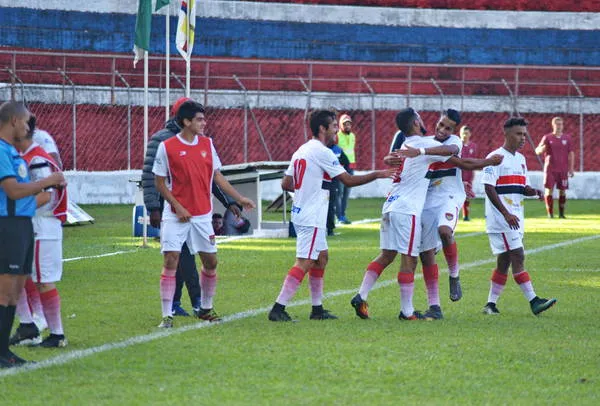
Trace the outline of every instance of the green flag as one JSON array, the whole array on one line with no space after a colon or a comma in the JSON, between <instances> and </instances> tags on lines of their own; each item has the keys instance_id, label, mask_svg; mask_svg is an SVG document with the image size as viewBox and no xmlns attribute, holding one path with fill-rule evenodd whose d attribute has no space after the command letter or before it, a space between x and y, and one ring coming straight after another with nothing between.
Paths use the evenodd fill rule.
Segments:
<instances>
[{"instance_id":1,"label":"green flag","mask_svg":"<svg viewBox=\"0 0 600 406\"><path fill-rule=\"evenodd\" d=\"M144 57L144 51L149 51L151 29L152 7L152 0L139 0L138 11L136 22L135 33L134 48L133 50L135 55L134 60L134 67L139 60Z\"/></svg>"},{"instance_id":2,"label":"green flag","mask_svg":"<svg viewBox=\"0 0 600 406\"><path fill-rule=\"evenodd\" d=\"M169 5L170 1L171 0L157 0L156 2L155 11L159 11L162 7Z\"/></svg>"}]
</instances>

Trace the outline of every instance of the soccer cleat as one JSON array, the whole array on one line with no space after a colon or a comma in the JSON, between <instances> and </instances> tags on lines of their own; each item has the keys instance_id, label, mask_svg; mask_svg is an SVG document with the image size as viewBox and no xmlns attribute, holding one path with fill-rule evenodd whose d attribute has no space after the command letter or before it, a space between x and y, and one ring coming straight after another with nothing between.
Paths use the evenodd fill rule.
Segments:
<instances>
[{"instance_id":1,"label":"soccer cleat","mask_svg":"<svg viewBox=\"0 0 600 406\"><path fill-rule=\"evenodd\" d=\"M550 299L540 298L536 296L536 297L531 300L530 302L530 306L532 311L534 315L537 315L553 306L557 301L557 299L553 298Z\"/></svg>"},{"instance_id":2,"label":"soccer cleat","mask_svg":"<svg viewBox=\"0 0 600 406\"><path fill-rule=\"evenodd\" d=\"M10 336L9 345L13 345L17 346L21 345L26 346L32 346L39 345L42 341L38 327L33 323L29 323L27 324L21 323L16 330L11 338Z\"/></svg>"},{"instance_id":3,"label":"soccer cleat","mask_svg":"<svg viewBox=\"0 0 600 406\"><path fill-rule=\"evenodd\" d=\"M324 309L321 311L312 311L309 318L311 320L332 320L337 319L339 318L330 312L330 311Z\"/></svg>"},{"instance_id":4,"label":"soccer cleat","mask_svg":"<svg viewBox=\"0 0 600 406\"><path fill-rule=\"evenodd\" d=\"M449 296L451 301L455 302L461 299L462 297L462 290L459 277L454 277L450 276L449 279L449 289L450 291Z\"/></svg>"},{"instance_id":5,"label":"soccer cleat","mask_svg":"<svg viewBox=\"0 0 600 406\"><path fill-rule=\"evenodd\" d=\"M270 321L279 322L287 322L294 321L290 316L285 310L285 309L278 308L274 306L269 313L268 318Z\"/></svg>"},{"instance_id":6,"label":"soccer cleat","mask_svg":"<svg viewBox=\"0 0 600 406\"><path fill-rule=\"evenodd\" d=\"M559 217L561 219L566 219L565 215L564 214L560 214Z\"/></svg>"},{"instance_id":7,"label":"soccer cleat","mask_svg":"<svg viewBox=\"0 0 600 406\"><path fill-rule=\"evenodd\" d=\"M493 315L500 314L499 310L497 309L496 304L492 302L488 302L484 307L482 311L485 314L489 315Z\"/></svg>"},{"instance_id":8,"label":"soccer cleat","mask_svg":"<svg viewBox=\"0 0 600 406\"><path fill-rule=\"evenodd\" d=\"M0 368L9 368L16 367L28 364L33 364L33 362L27 361L21 358L10 351L9 351L4 355L0 357Z\"/></svg>"},{"instance_id":9,"label":"soccer cleat","mask_svg":"<svg viewBox=\"0 0 600 406\"><path fill-rule=\"evenodd\" d=\"M350 303L355 310L357 316L361 318L362 319L369 319L368 307L368 303L361 298L360 294L357 294L352 298Z\"/></svg>"},{"instance_id":10,"label":"soccer cleat","mask_svg":"<svg viewBox=\"0 0 600 406\"><path fill-rule=\"evenodd\" d=\"M349 219L344 216L343 216L338 220L343 224L347 224L345 225L352 224L352 223Z\"/></svg>"},{"instance_id":11,"label":"soccer cleat","mask_svg":"<svg viewBox=\"0 0 600 406\"><path fill-rule=\"evenodd\" d=\"M464 216L463 219L463 221L467 221L466 222L470 221L470 220L469 216Z\"/></svg>"},{"instance_id":12,"label":"soccer cleat","mask_svg":"<svg viewBox=\"0 0 600 406\"><path fill-rule=\"evenodd\" d=\"M175 316L189 317L190 315L184 308L183 309L179 303L174 303L172 307L172 315Z\"/></svg>"},{"instance_id":13,"label":"soccer cleat","mask_svg":"<svg viewBox=\"0 0 600 406\"><path fill-rule=\"evenodd\" d=\"M195 311L195 316L200 319L203 320L211 322L217 322L222 321L222 319L212 308L210 309L204 309L200 308L196 313Z\"/></svg>"},{"instance_id":14,"label":"soccer cleat","mask_svg":"<svg viewBox=\"0 0 600 406\"><path fill-rule=\"evenodd\" d=\"M424 315L420 312L415 310L410 316L405 316L402 311L400 312L399 316L398 316L400 320L410 320L408 321L417 320L423 320L425 319Z\"/></svg>"},{"instance_id":15,"label":"soccer cleat","mask_svg":"<svg viewBox=\"0 0 600 406\"><path fill-rule=\"evenodd\" d=\"M165 316L157 327L159 328L163 328L167 329L169 328L173 328L173 317L171 316Z\"/></svg>"},{"instance_id":16,"label":"soccer cleat","mask_svg":"<svg viewBox=\"0 0 600 406\"><path fill-rule=\"evenodd\" d=\"M51 334L43 340L40 345L40 347L49 348L63 348L67 346L68 342L65 336L63 335Z\"/></svg>"},{"instance_id":17,"label":"soccer cleat","mask_svg":"<svg viewBox=\"0 0 600 406\"><path fill-rule=\"evenodd\" d=\"M430 321L435 320L439 320L443 319L443 314L440 306L438 305L431 305L427 311L423 314L424 319Z\"/></svg>"}]
</instances>

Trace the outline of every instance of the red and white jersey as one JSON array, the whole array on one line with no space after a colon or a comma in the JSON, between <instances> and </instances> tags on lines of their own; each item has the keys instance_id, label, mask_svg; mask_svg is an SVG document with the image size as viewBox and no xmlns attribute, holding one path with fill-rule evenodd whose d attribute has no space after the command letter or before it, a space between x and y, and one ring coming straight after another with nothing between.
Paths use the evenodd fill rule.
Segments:
<instances>
[{"instance_id":1,"label":"red and white jersey","mask_svg":"<svg viewBox=\"0 0 600 406\"><path fill-rule=\"evenodd\" d=\"M62 239L62 223L66 221L67 205L68 200L66 188L60 190L52 188L47 190L51 194L50 201L36 209L35 215L32 219L34 231L35 239ZM34 142L22 155L28 165L32 183L38 181L49 176L54 172L60 172L60 169L53 159L41 146Z\"/></svg>"},{"instance_id":2,"label":"red and white jersey","mask_svg":"<svg viewBox=\"0 0 600 406\"><path fill-rule=\"evenodd\" d=\"M32 137L34 142L43 148L46 152L50 153L54 153L58 154L58 150L56 142L50 134L44 130L39 129L35 129Z\"/></svg>"},{"instance_id":3,"label":"red and white jersey","mask_svg":"<svg viewBox=\"0 0 600 406\"><path fill-rule=\"evenodd\" d=\"M522 230L524 226L524 197L525 186L529 184L529 180L527 176L526 160L522 154L516 151L514 155L502 147L488 154L488 158L495 154L501 154L504 158L501 164L497 166L488 166L483 169L482 180L482 184L495 186L495 189L502 203L509 212L519 218L519 225ZM509 225L505 220L503 215L499 212L486 195L485 202L486 230L489 233L499 233L512 231Z\"/></svg>"},{"instance_id":4,"label":"red and white jersey","mask_svg":"<svg viewBox=\"0 0 600 406\"><path fill-rule=\"evenodd\" d=\"M430 165L435 162L446 162L451 156L420 155L414 158L407 158L399 169L394 177L391 189L383 206L382 213L395 212L419 216L423 209L428 188L430 181L426 176ZM427 148L441 146L442 144L431 137L423 137L416 135L407 137L401 149L406 149L406 146L417 148Z\"/></svg>"},{"instance_id":5,"label":"red and white jersey","mask_svg":"<svg viewBox=\"0 0 600 406\"><path fill-rule=\"evenodd\" d=\"M478 154L478 149L476 144L470 141L469 144L464 144L461 153L461 158L477 158ZM468 182L472 182L474 178L474 172L471 170L462 170L462 180Z\"/></svg>"},{"instance_id":6,"label":"red and white jersey","mask_svg":"<svg viewBox=\"0 0 600 406\"><path fill-rule=\"evenodd\" d=\"M175 136L163 142L158 147L153 167L153 174L167 178L166 185L178 202L193 216L193 220L211 220L212 210L212 202L211 193L214 171L221 168L221 162L217 154L211 139L204 136L196 136L191 144L183 139L179 133ZM176 220L177 216L169 203L166 200L163 212L163 220Z\"/></svg>"},{"instance_id":7,"label":"red and white jersey","mask_svg":"<svg viewBox=\"0 0 600 406\"><path fill-rule=\"evenodd\" d=\"M293 154L290 164L285 173L288 177L292 175L294 184L294 193L292 209L292 223L303 226L310 226L320 228L325 228L331 187L331 179L345 172L332 150L328 148L319 140L313 138L304 144Z\"/></svg>"},{"instance_id":8,"label":"red and white jersey","mask_svg":"<svg viewBox=\"0 0 600 406\"><path fill-rule=\"evenodd\" d=\"M429 208L444 205L447 200L451 199L457 203L457 205L462 205L466 197L462 180L462 170L449 162L435 162L429 166L426 176L430 181L424 207ZM459 148L458 156L461 156L463 145L462 141L457 135L452 135L442 142L443 145L455 145Z\"/></svg>"}]
</instances>

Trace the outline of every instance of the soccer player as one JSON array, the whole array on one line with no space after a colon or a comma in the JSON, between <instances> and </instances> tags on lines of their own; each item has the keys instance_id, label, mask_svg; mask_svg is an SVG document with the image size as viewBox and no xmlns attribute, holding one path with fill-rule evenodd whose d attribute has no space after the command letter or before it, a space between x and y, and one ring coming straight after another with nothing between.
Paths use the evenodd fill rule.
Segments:
<instances>
[{"instance_id":1,"label":"soccer player","mask_svg":"<svg viewBox=\"0 0 600 406\"><path fill-rule=\"evenodd\" d=\"M310 123L313 138L301 146L294 154L282 180L282 188L286 191L293 191L292 220L297 235L296 246L296 260L294 265L288 272L278 297L267 318L275 322L293 321L285 308L297 291L307 272L312 302L311 320L337 319L338 318L322 306L323 287L323 278L328 258L328 248L326 238L326 222L331 181L334 177L348 187L363 185L376 179L392 176L393 171L389 170L374 171L364 175L351 175L345 171L329 146L333 144L338 128L334 112L319 109L311 114Z\"/></svg>"},{"instance_id":2,"label":"soccer player","mask_svg":"<svg viewBox=\"0 0 600 406\"><path fill-rule=\"evenodd\" d=\"M546 299L538 297L534 291L530 277L524 266L524 250L523 241L524 219L523 196L538 196L541 200L543 196L542 191L535 189L528 185L526 161L523 155L516 151L525 143L527 131L527 122L522 118L510 118L504 124L504 145L490 154L499 154L505 157L502 164L495 167L491 166L484 168L482 181L485 187L486 197L485 201L486 227L492 252L497 256L497 265L492 274L491 283L487 304L483 307L483 313L492 315L499 313L497 302L506 284L509 266L512 267L513 277L528 301L533 314L536 315L548 309L556 303L556 299Z\"/></svg>"},{"instance_id":3,"label":"soccer player","mask_svg":"<svg viewBox=\"0 0 600 406\"><path fill-rule=\"evenodd\" d=\"M10 340L11 345L37 344L41 341L41 346L46 348L59 347L64 347L68 344L64 334L61 315L61 299L55 283L61 280L62 272L62 224L66 221L67 209L67 193L65 188L55 189L46 190L36 195L36 203L38 207L33 218L33 228L35 237L33 270L31 278L39 291L43 314L51 334L42 341L28 302L28 295L24 288L18 303L16 311L21 323ZM33 141L32 137L35 129L35 119L33 115L29 122L30 130L26 137L20 139L14 144L27 163L32 181L40 180L60 170L58 163L39 145Z\"/></svg>"},{"instance_id":4,"label":"soccer player","mask_svg":"<svg viewBox=\"0 0 600 406\"><path fill-rule=\"evenodd\" d=\"M182 130L179 134L164 141L159 145L153 167L156 187L165 201L162 217L161 238L161 250L164 256L164 262L160 282L160 290L163 318L159 328L173 328L172 306L175 287L175 276L182 244L186 243L192 253L198 253L203 266L200 276L201 296L200 308L194 312L197 318L213 322L221 320L213 308L213 298L215 294L217 282L217 252L215 235L212 224L212 210L211 187L213 181L247 210L255 207L254 202L238 193L220 172L221 163L210 138L203 135L206 125L205 110L201 104L190 100L181 104L177 114L177 121Z\"/></svg>"},{"instance_id":5,"label":"soccer player","mask_svg":"<svg viewBox=\"0 0 600 406\"><path fill-rule=\"evenodd\" d=\"M568 188L568 177L574 177L574 152L572 148L571 137L563 132L564 124L561 117L553 117L552 122L553 132L549 134L544 135L535 150L537 155L545 154L544 165L544 177L545 199L547 214L549 218L554 218L553 199L553 192L555 185L559 192L559 218L565 218L566 191Z\"/></svg>"},{"instance_id":6,"label":"soccer player","mask_svg":"<svg viewBox=\"0 0 600 406\"><path fill-rule=\"evenodd\" d=\"M466 196L462 209L463 217L463 221L470 221L470 200L475 198L472 185L474 174L472 170L462 170L462 179ZM472 158L477 156L478 152L477 145L470 140L472 135L470 126L465 125L461 127L460 133L460 137L463 143L463 148L461 157L466 158Z\"/></svg>"},{"instance_id":7,"label":"soccer player","mask_svg":"<svg viewBox=\"0 0 600 406\"><path fill-rule=\"evenodd\" d=\"M441 244L446 261L448 263L450 299L457 302L463 296L459 276L458 250L454 234L460 211L465 199L465 193L460 169L480 169L488 165L497 164L501 161L498 156L484 160L469 158L462 158L463 145L461 139L453 134L461 119L459 112L449 108L441 116L437 124L434 139L444 145L455 145L459 150L458 155L461 159L454 157L446 162L437 162L430 165L426 176L430 181L424 206L421 217L422 230L420 256L423 268L423 275L428 295L429 308L424 315L426 319L435 320L443 318L439 299L438 268L435 258L436 253Z\"/></svg>"},{"instance_id":8,"label":"soccer player","mask_svg":"<svg viewBox=\"0 0 600 406\"><path fill-rule=\"evenodd\" d=\"M13 146L17 140L26 136L29 129L28 122L30 113L22 103L6 102L0 105L0 368L10 368L28 363L9 350L9 336L11 332L18 300L25 282L31 272L33 253L33 228L31 219L35 212L36 206L35 195L50 187L57 186L65 187L65 182L62 173L54 173L48 177L36 182L30 182L26 163Z\"/></svg>"},{"instance_id":9,"label":"soccer player","mask_svg":"<svg viewBox=\"0 0 600 406\"><path fill-rule=\"evenodd\" d=\"M380 232L380 253L367 267L358 293L351 299L351 304L358 316L363 319L369 318L367 297L370 291L386 267L393 262L397 254L401 253L402 258L398 278L401 296L401 311L398 317L403 320L415 320L424 318L423 314L415 310L412 301L414 289L414 274L420 249L422 228L421 215L430 181L426 177L430 164L437 162L449 162L460 165L460 158L450 156L459 153L458 145L444 145L430 137L423 137L424 126L420 116L413 108L400 110L396 117L396 125L405 135L406 139L401 149L384 160L389 164L400 162L400 155L409 157L400 165L382 211L383 215Z\"/></svg>"}]
</instances>

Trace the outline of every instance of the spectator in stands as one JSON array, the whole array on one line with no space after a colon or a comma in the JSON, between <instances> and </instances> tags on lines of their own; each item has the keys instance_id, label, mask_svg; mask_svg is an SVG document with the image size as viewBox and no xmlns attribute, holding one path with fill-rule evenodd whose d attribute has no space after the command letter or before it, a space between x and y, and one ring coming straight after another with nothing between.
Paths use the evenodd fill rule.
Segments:
<instances>
[{"instance_id":1,"label":"spectator in stands","mask_svg":"<svg viewBox=\"0 0 600 406\"><path fill-rule=\"evenodd\" d=\"M343 150L349 161L349 168L347 172L352 176L356 167L355 150L355 141L356 137L352 130L352 120L350 116L344 113L340 118L339 123L339 131L337 134L337 145ZM339 183L337 211L337 217L340 222L344 224L351 224L351 222L346 216L346 211L350 188L342 183Z\"/></svg>"},{"instance_id":2,"label":"spectator in stands","mask_svg":"<svg viewBox=\"0 0 600 406\"><path fill-rule=\"evenodd\" d=\"M552 121L553 132L543 136L535 151L537 155L544 155L544 177L545 199L547 214L549 218L554 218L553 205L553 192L555 184L559 192L559 218L565 218L566 191L568 188L568 177L574 177L574 152L572 148L571 137L563 133L564 123L561 117L554 117Z\"/></svg>"},{"instance_id":3,"label":"spectator in stands","mask_svg":"<svg viewBox=\"0 0 600 406\"><path fill-rule=\"evenodd\" d=\"M475 198L472 184L474 177L474 172L471 170L462 169L462 179L466 195L466 198L462 208L464 221L470 221L470 200ZM468 125L461 126L460 136L463 143L462 158L476 158L478 153L476 144L471 141L471 129Z\"/></svg>"},{"instance_id":4,"label":"spectator in stands","mask_svg":"<svg viewBox=\"0 0 600 406\"><path fill-rule=\"evenodd\" d=\"M334 236L336 209L337 211L338 197L340 184L339 179L335 178L331 180L331 185L329 203L326 226L327 228L327 236ZM347 157L341 148L338 145L334 144L329 147L334 153L338 159L340 163L348 173L349 169L349 161Z\"/></svg>"},{"instance_id":5,"label":"spectator in stands","mask_svg":"<svg viewBox=\"0 0 600 406\"><path fill-rule=\"evenodd\" d=\"M153 227L160 228L164 201L156 189L152 171L157 149L160 143L176 135L181 129L175 118L180 106L191 98L181 97L173 105L171 111L171 118L165 123L165 128L152 135L147 147L142 176L142 183L144 198L144 203L149 213L150 223ZM176 288L173 303L173 314L180 316L189 316L189 314L181 305L182 287L185 282L193 310L198 310L200 306L200 291L199 278L194 257L189 251L187 244L184 244L181 250L176 275ZM230 207L235 211L240 212L234 201L224 194L217 185L213 183L212 192L225 207Z\"/></svg>"},{"instance_id":6,"label":"spectator in stands","mask_svg":"<svg viewBox=\"0 0 600 406\"><path fill-rule=\"evenodd\" d=\"M0 368L9 368L26 364L28 362L9 351L9 337L13 325L17 303L25 282L32 270L33 248L33 231L32 218L36 209L35 195L50 187L65 187L65 182L62 173L58 172L36 182L30 182L26 163L13 146L16 141L26 136L29 129L28 121L31 114L22 103L6 102L0 105Z\"/></svg>"}]
</instances>

